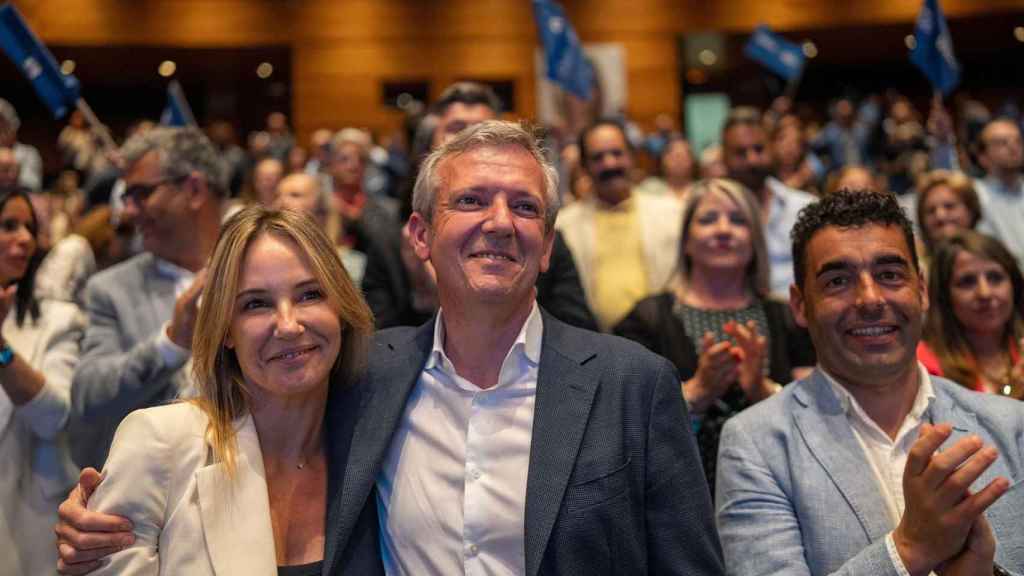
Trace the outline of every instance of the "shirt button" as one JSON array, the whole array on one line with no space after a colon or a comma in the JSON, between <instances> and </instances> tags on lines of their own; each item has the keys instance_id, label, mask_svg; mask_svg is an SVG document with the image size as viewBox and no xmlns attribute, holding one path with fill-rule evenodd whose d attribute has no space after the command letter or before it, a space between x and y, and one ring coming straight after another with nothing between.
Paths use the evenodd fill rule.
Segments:
<instances>
[{"instance_id":1,"label":"shirt button","mask_svg":"<svg viewBox=\"0 0 1024 576\"><path fill-rule=\"evenodd\" d=\"M479 550L477 545L472 543L469 547L469 551L470 555L474 556L478 554Z\"/></svg>"},{"instance_id":2,"label":"shirt button","mask_svg":"<svg viewBox=\"0 0 1024 576\"><path fill-rule=\"evenodd\" d=\"M471 477L475 480L479 479L480 478L482 474L479 469L473 469L471 473Z\"/></svg>"}]
</instances>

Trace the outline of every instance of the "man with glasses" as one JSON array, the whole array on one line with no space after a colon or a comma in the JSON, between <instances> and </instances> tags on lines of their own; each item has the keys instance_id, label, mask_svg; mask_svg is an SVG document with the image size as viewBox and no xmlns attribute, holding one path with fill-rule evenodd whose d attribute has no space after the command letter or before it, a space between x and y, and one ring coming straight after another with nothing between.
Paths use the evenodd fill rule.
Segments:
<instances>
[{"instance_id":1,"label":"man with glasses","mask_svg":"<svg viewBox=\"0 0 1024 576\"><path fill-rule=\"evenodd\" d=\"M90 321L82 347L82 356L73 379L72 408L69 424L73 458L81 466L102 467L119 420L133 410L160 404L191 392L188 365L197 302L203 290L203 267L217 239L226 187L224 169L213 146L197 128L158 128L129 139L120 151L124 161L124 216L138 226L143 238L144 252L93 277L86 286L85 302Z\"/></svg>"},{"instance_id":2,"label":"man with glasses","mask_svg":"<svg viewBox=\"0 0 1024 576\"><path fill-rule=\"evenodd\" d=\"M988 123L980 134L978 159L986 175L975 183L982 209L982 219L978 228L1001 240L1020 262L1024 263L1024 143L1019 125L1009 118L998 118Z\"/></svg>"}]
</instances>

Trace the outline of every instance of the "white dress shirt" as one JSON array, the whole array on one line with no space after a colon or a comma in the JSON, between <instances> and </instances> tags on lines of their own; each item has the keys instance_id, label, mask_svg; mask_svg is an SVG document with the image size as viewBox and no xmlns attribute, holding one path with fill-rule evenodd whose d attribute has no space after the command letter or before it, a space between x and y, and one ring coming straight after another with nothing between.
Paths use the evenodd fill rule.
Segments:
<instances>
[{"instance_id":1,"label":"white dress shirt","mask_svg":"<svg viewBox=\"0 0 1024 576\"><path fill-rule=\"evenodd\" d=\"M905 510L905 496L903 492L903 476L910 449L917 439L920 426L927 418L928 412L935 398L929 375L924 367L919 364L919 388L911 409L897 433L895 439L891 439L862 408L852 394L836 381L823 369L822 370L843 408L854 435L864 451L880 490L893 527L897 526ZM901 576L910 576L897 552L891 531L886 537L886 546L891 560Z\"/></svg>"},{"instance_id":2,"label":"white dress shirt","mask_svg":"<svg viewBox=\"0 0 1024 576\"><path fill-rule=\"evenodd\" d=\"M502 364L497 385L485 391L458 375L444 351L445 332L442 311L437 314L432 352L407 402L401 424L392 441L377 483L384 567L388 575L455 574L478 575L516 575L525 573L525 502L538 370L543 332L542 318L536 303Z\"/></svg>"}]
</instances>

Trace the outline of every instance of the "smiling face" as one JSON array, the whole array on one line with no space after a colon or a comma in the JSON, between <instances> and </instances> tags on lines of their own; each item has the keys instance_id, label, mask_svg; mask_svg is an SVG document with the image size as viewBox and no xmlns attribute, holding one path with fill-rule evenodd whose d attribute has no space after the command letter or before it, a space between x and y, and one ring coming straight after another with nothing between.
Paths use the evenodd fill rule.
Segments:
<instances>
[{"instance_id":1,"label":"smiling face","mask_svg":"<svg viewBox=\"0 0 1024 576\"><path fill-rule=\"evenodd\" d=\"M689 225L685 242L685 252L690 261L689 267L691 272L699 269L707 273L718 271L732 271L745 269L750 264L753 252L752 248L750 224L744 211L730 198L721 192L710 192L701 199Z\"/></svg>"},{"instance_id":2,"label":"smiling face","mask_svg":"<svg viewBox=\"0 0 1024 576\"><path fill-rule=\"evenodd\" d=\"M329 377L341 347L341 323L338 312L330 304L307 259L294 241L272 234L263 234L251 242L243 259L232 319L225 345L234 351L248 389L256 403L273 397L279 399L325 394Z\"/></svg>"},{"instance_id":3,"label":"smiling face","mask_svg":"<svg viewBox=\"0 0 1024 576\"><path fill-rule=\"evenodd\" d=\"M532 305L537 275L548 268L554 233L545 228L544 178L540 165L526 149L513 146L482 146L444 159L437 169L440 182L431 223L415 211L409 222L413 245L417 256L432 263L436 271L439 295L442 306L484 303L523 310Z\"/></svg>"},{"instance_id":4,"label":"smiling face","mask_svg":"<svg viewBox=\"0 0 1024 576\"><path fill-rule=\"evenodd\" d=\"M791 306L798 323L809 329L821 366L845 385L861 388L883 388L916 370L916 349L928 301L922 278L912 263L912 254L900 227L869 224L853 228L826 227L815 233L807 244L803 288L791 286Z\"/></svg>"},{"instance_id":5,"label":"smiling face","mask_svg":"<svg viewBox=\"0 0 1024 576\"><path fill-rule=\"evenodd\" d=\"M961 250L955 258L950 287L950 300L955 317L967 333L982 336L990 336L994 334L1002 334L1008 324L1013 311L1014 296L1012 284L1008 273L999 263L987 258Z\"/></svg>"},{"instance_id":6,"label":"smiling face","mask_svg":"<svg viewBox=\"0 0 1024 576\"><path fill-rule=\"evenodd\" d=\"M939 184L929 191L923 201L923 218L922 226L927 231L927 235L933 242L950 237L957 232L971 228L971 215L966 205L949 185Z\"/></svg>"},{"instance_id":7,"label":"smiling face","mask_svg":"<svg viewBox=\"0 0 1024 576\"><path fill-rule=\"evenodd\" d=\"M616 204L629 197L631 185L629 178L633 165L633 158L624 134L617 126L605 124L593 128L585 137L585 156L581 161L591 177L597 197L610 204Z\"/></svg>"},{"instance_id":8,"label":"smiling face","mask_svg":"<svg viewBox=\"0 0 1024 576\"><path fill-rule=\"evenodd\" d=\"M32 256L36 249L36 241L34 231L36 227L29 204L24 198L17 196L7 201L0 213L0 284L5 286L22 278L25 274Z\"/></svg>"},{"instance_id":9,"label":"smiling face","mask_svg":"<svg viewBox=\"0 0 1024 576\"><path fill-rule=\"evenodd\" d=\"M129 190L136 186L152 187L143 198L126 195L124 213L128 221L135 222L143 237L144 248L159 257L173 261L180 253L188 235L194 235L194 212L189 205L189 194L183 189L191 184L187 181L168 181L161 168L160 157L158 151L150 151L129 167L124 177L126 186Z\"/></svg>"}]
</instances>

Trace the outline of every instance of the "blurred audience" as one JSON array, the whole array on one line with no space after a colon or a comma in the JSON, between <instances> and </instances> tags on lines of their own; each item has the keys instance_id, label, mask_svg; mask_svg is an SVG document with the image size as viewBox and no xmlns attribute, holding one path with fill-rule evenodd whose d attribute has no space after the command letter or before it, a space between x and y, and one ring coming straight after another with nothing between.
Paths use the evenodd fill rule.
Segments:
<instances>
[{"instance_id":1,"label":"blurred audience","mask_svg":"<svg viewBox=\"0 0 1024 576\"><path fill-rule=\"evenodd\" d=\"M696 165L689 142L681 135L677 133L665 134L659 148L660 154L657 154L656 173L642 181L637 187L637 192L660 194L670 194L682 201L687 191L695 179L696 171Z\"/></svg>"},{"instance_id":2,"label":"blurred audience","mask_svg":"<svg viewBox=\"0 0 1024 576\"><path fill-rule=\"evenodd\" d=\"M733 108L722 128L723 156L729 177L744 185L753 193L759 204L759 212L767 246L770 269L770 293L786 299L793 276L791 244L789 234L800 210L814 201L814 197L803 191L792 189L772 176L772 152L758 110L746 107Z\"/></svg>"},{"instance_id":3,"label":"blurred audience","mask_svg":"<svg viewBox=\"0 0 1024 576\"><path fill-rule=\"evenodd\" d=\"M1024 261L1024 174L1024 145L1019 124L1007 118L998 118L989 122L980 133L978 151L978 161L985 175L975 182L982 210L982 220L978 228L998 239L1015 255L1019 262Z\"/></svg>"},{"instance_id":4,"label":"blurred audience","mask_svg":"<svg viewBox=\"0 0 1024 576\"><path fill-rule=\"evenodd\" d=\"M35 147L18 141L17 137L21 122L16 110L7 100L0 98L0 147L11 148L19 167L18 184L32 192L36 192L41 189L43 181L43 168L41 156Z\"/></svg>"},{"instance_id":5,"label":"blurred audience","mask_svg":"<svg viewBox=\"0 0 1024 576\"><path fill-rule=\"evenodd\" d=\"M971 180L962 173L939 169L929 172L921 177L917 182L916 216L920 231L920 235L925 251L923 255L929 260L934 247L938 242L946 239L961 231L974 229L981 217L979 200Z\"/></svg>"}]
</instances>

